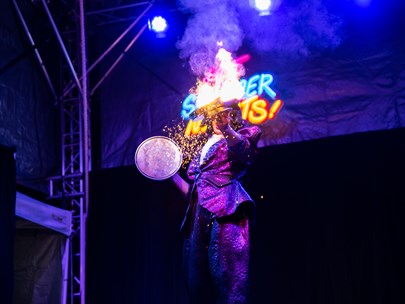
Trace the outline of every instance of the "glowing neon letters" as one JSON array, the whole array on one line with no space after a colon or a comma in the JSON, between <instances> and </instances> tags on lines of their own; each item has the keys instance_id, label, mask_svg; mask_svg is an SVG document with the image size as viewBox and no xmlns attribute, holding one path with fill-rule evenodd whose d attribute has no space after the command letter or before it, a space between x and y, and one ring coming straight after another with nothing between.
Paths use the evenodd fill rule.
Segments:
<instances>
[{"instance_id":1,"label":"glowing neon letters","mask_svg":"<svg viewBox=\"0 0 405 304\"><path fill-rule=\"evenodd\" d=\"M241 79L240 82L244 88L244 95L245 99L238 104L241 109L243 119L247 120L253 124L261 124L268 120L274 119L281 108L283 104L282 100L277 98L277 93L270 87L273 81L273 76L270 74L257 74L247 79ZM181 116L185 119L189 119L189 115L196 109L196 96L193 94L189 94L182 104ZM199 132L201 122L197 123L190 120L186 129L186 135L195 134ZM272 104L267 100L261 96L264 94L274 100Z\"/></svg>"}]
</instances>

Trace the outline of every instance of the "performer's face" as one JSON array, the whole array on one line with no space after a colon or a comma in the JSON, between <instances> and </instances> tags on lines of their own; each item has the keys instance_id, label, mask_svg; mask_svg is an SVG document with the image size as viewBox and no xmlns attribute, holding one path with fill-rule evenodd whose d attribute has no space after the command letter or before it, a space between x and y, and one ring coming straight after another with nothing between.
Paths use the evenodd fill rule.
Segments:
<instances>
[{"instance_id":1,"label":"performer's face","mask_svg":"<svg viewBox=\"0 0 405 304\"><path fill-rule=\"evenodd\" d=\"M224 111L215 115L212 121L212 124L213 132L218 135L222 135L222 134L221 130L225 129L230 122L230 111Z\"/></svg>"}]
</instances>

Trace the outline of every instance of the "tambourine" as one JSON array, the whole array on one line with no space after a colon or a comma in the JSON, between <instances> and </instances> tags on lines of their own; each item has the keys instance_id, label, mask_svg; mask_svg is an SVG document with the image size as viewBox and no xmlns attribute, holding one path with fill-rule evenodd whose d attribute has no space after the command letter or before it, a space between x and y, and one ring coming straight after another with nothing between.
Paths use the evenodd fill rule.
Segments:
<instances>
[{"instance_id":1,"label":"tambourine","mask_svg":"<svg viewBox=\"0 0 405 304\"><path fill-rule=\"evenodd\" d=\"M134 158L135 164L139 171L147 178L155 180L164 180L169 178L175 174L181 167L183 157L180 149L176 143L168 137L162 136L154 136L143 141L136 150Z\"/></svg>"}]
</instances>

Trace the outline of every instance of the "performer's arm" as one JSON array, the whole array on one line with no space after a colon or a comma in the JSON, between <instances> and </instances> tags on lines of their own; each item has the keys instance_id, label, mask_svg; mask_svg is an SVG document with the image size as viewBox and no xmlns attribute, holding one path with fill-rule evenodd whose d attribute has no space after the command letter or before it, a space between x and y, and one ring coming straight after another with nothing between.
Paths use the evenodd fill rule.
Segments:
<instances>
[{"instance_id":1,"label":"performer's arm","mask_svg":"<svg viewBox=\"0 0 405 304\"><path fill-rule=\"evenodd\" d=\"M239 159L244 162L250 163L256 151L256 145L261 133L260 129L257 127L251 127L249 130L245 129L244 133L236 132L230 125L230 118L229 113L223 112L216 116L213 125L213 129L217 128L224 136L227 142L228 147L231 152Z\"/></svg>"},{"instance_id":2,"label":"performer's arm","mask_svg":"<svg viewBox=\"0 0 405 304\"><path fill-rule=\"evenodd\" d=\"M240 143L243 139L241 135L232 129L230 125L228 124L227 123L226 127L221 130L221 131L225 138L227 142L228 146L232 147L235 146Z\"/></svg>"},{"instance_id":3,"label":"performer's arm","mask_svg":"<svg viewBox=\"0 0 405 304\"><path fill-rule=\"evenodd\" d=\"M188 193L189 189L189 184L177 173L171 177L171 179L175 184L180 191L185 195Z\"/></svg>"}]
</instances>

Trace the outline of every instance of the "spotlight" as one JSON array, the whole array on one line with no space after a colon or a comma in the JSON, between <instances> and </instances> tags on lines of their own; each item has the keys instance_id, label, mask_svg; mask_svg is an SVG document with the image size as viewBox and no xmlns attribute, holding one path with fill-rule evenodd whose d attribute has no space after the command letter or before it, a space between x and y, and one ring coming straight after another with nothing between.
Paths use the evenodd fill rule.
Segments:
<instances>
[{"instance_id":1,"label":"spotlight","mask_svg":"<svg viewBox=\"0 0 405 304\"><path fill-rule=\"evenodd\" d=\"M270 13L271 3L272 5L271 0L251 0L251 6L256 9L259 13L260 16L269 15Z\"/></svg>"},{"instance_id":2,"label":"spotlight","mask_svg":"<svg viewBox=\"0 0 405 304\"><path fill-rule=\"evenodd\" d=\"M148 19L148 26L151 31L155 32L156 36L159 38L165 37L165 33L167 30L168 26L167 22L164 18L160 16L157 16L152 19L152 21Z\"/></svg>"}]
</instances>

